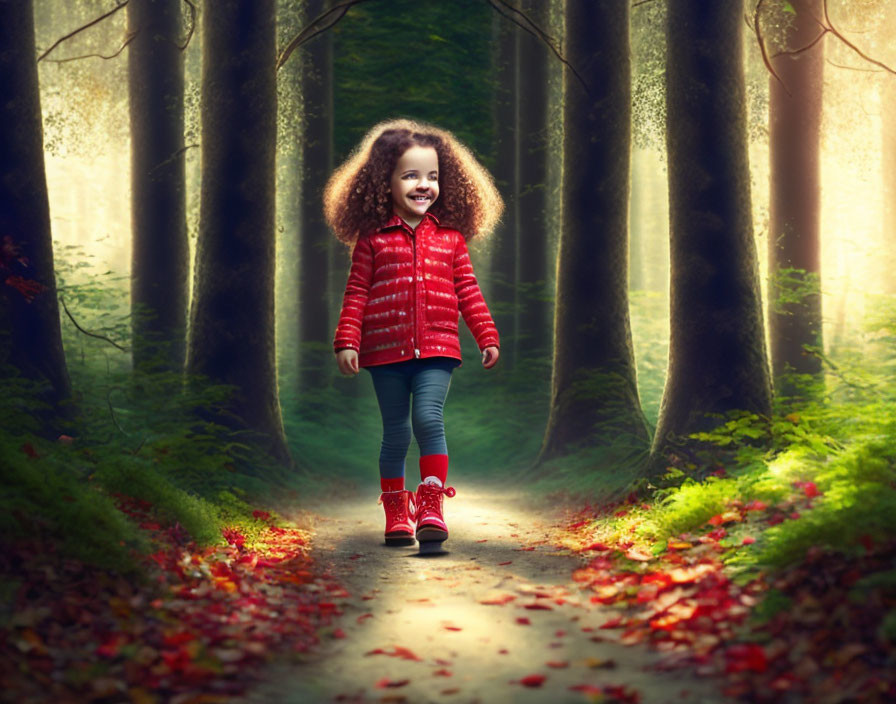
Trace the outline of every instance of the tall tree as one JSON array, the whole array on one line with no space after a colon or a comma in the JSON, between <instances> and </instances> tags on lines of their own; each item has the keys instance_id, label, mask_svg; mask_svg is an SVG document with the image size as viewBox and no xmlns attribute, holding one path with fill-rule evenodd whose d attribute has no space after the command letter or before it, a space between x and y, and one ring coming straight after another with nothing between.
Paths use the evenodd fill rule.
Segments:
<instances>
[{"instance_id":1,"label":"tall tree","mask_svg":"<svg viewBox=\"0 0 896 704\"><path fill-rule=\"evenodd\" d=\"M488 279L489 302L502 341L501 368L511 370L515 366L518 312L518 278L519 230L518 226L519 182L517 167L517 131L516 127L517 95L520 85L517 51L517 28L499 13L494 13L492 22L493 34L494 91L493 96L493 127L495 135L495 165L494 174L497 185L506 203L505 213L494 235L494 247Z\"/></svg>"},{"instance_id":2,"label":"tall tree","mask_svg":"<svg viewBox=\"0 0 896 704\"><path fill-rule=\"evenodd\" d=\"M38 412L42 431L53 437L63 430L76 411L62 344L55 278L48 195L46 182L41 110L35 47L33 7L30 0L0 2L0 160L4 167L0 184L0 272L4 281L0 288L0 373L7 383L18 374L37 383L36 400L51 405L50 410Z\"/></svg>"},{"instance_id":3,"label":"tall tree","mask_svg":"<svg viewBox=\"0 0 896 704\"><path fill-rule=\"evenodd\" d=\"M300 215L299 266L299 391L327 388L334 369L332 350L332 331L329 318L329 300L325 294L328 290L330 249L333 245L333 238L323 218L322 192L333 166L333 77L332 32L326 32L304 45L301 85L304 109L302 148L304 152L301 188ZM324 0L308 0L306 7L307 22L311 21L322 13L326 4Z\"/></svg>"},{"instance_id":4,"label":"tall tree","mask_svg":"<svg viewBox=\"0 0 896 704\"><path fill-rule=\"evenodd\" d=\"M181 40L181 0L131 0L127 6L129 31L136 34L129 47L128 65L131 136L131 188L132 238L131 294L134 367L176 371L183 369L185 353L189 258L186 216L186 183L184 145L184 63L182 51L178 45Z\"/></svg>"},{"instance_id":5,"label":"tall tree","mask_svg":"<svg viewBox=\"0 0 896 704\"><path fill-rule=\"evenodd\" d=\"M545 43L531 33L517 28L518 85L516 111L516 157L518 180L517 200L518 254L519 259L517 285L521 293L517 322L518 356L535 358L547 355L550 350L549 304L547 286L548 276L546 198L548 124L548 72L549 50ZM538 28L546 30L549 23L548 1L543 0L522 0L520 8Z\"/></svg>"},{"instance_id":6,"label":"tall tree","mask_svg":"<svg viewBox=\"0 0 896 704\"><path fill-rule=\"evenodd\" d=\"M669 0L667 7L667 58L666 85L670 218L670 345L667 377L653 448L653 466L657 469L677 438L708 428L719 422L710 415L736 409L760 413L770 413L771 393L763 326L756 248L753 236L745 109L745 90L742 60L742 6L741 2L696 3L691 0Z\"/></svg>"},{"instance_id":7,"label":"tall tree","mask_svg":"<svg viewBox=\"0 0 896 704\"><path fill-rule=\"evenodd\" d=\"M566 19L566 56L582 80L567 69L565 76L563 219L558 261L551 410L539 460L570 453L574 447L589 443L614 444L628 454L649 449L650 437L638 395L628 307L628 213L631 140L629 22L629 4L613 0L568 3Z\"/></svg>"},{"instance_id":8,"label":"tall tree","mask_svg":"<svg viewBox=\"0 0 896 704\"><path fill-rule=\"evenodd\" d=\"M203 47L202 107L202 176L200 218L187 370L191 374L204 375L216 383L231 384L237 389L220 420L232 427L254 431L256 442L280 461L290 463L281 417L276 376L274 310L276 98L275 72L276 48L274 0L221 0L202 13Z\"/></svg>"},{"instance_id":9,"label":"tall tree","mask_svg":"<svg viewBox=\"0 0 896 704\"><path fill-rule=\"evenodd\" d=\"M799 54L779 53L770 60L777 77L770 75L769 116L770 163L769 288L769 321L772 367L777 393L789 396L796 392L795 386L785 380L788 372L818 375L821 371L821 356L806 353L805 346L820 347L822 336L820 279L820 188L819 155L824 59L824 41L813 43L822 31L816 19L822 16L822 0L792 0L784 29L784 50L800 50Z\"/></svg>"}]
</instances>

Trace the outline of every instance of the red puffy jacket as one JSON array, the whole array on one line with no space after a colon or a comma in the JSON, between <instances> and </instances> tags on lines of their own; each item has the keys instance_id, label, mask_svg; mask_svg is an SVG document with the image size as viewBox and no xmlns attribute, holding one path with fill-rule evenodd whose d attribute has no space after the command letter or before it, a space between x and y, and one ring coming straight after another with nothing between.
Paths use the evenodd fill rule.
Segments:
<instances>
[{"instance_id":1,"label":"red puffy jacket","mask_svg":"<svg viewBox=\"0 0 896 704\"><path fill-rule=\"evenodd\" d=\"M355 245L341 312L334 340L334 350L353 349L359 351L359 367L380 365L418 358L441 356L462 359L458 332L458 311L462 314L480 349L499 345L499 336L475 277L464 236L456 230L441 227L435 215L426 212L422 221L414 230L397 215L376 231L360 238Z\"/></svg>"}]
</instances>

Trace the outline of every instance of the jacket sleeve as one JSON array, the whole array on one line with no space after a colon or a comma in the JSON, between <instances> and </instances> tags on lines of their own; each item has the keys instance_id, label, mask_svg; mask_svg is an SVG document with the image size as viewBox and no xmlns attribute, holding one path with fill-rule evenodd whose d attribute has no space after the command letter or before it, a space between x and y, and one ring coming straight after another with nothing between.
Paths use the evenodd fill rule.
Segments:
<instances>
[{"instance_id":1,"label":"jacket sleeve","mask_svg":"<svg viewBox=\"0 0 896 704\"><path fill-rule=\"evenodd\" d=\"M339 319L334 339L334 352L344 349L353 349L360 352L362 321L373 276L373 250L369 237L360 237L354 247L352 254L352 260Z\"/></svg>"},{"instance_id":2,"label":"jacket sleeve","mask_svg":"<svg viewBox=\"0 0 896 704\"><path fill-rule=\"evenodd\" d=\"M454 258L454 283L459 309L468 327L476 340L478 346L481 351L490 346L499 347L499 337L498 332L483 297L472 267L465 239L462 234L458 233L456 242Z\"/></svg>"}]
</instances>

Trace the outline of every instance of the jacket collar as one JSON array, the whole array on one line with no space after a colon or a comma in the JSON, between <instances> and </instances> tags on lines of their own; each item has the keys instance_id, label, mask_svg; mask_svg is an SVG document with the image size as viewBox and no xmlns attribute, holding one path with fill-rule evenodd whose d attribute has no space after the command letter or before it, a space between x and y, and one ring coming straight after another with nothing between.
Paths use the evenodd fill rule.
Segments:
<instances>
[{"instance_id":1,"label":"jacket collar","mask_svg":"<svg viewBox=\"0 0 896 704\"><path fill-rule=\"evenodd\" d=\"M376 232L382 232L390 229L399 228L403 229L411 235L414 235L414 229L399 216L393 213L390 219L381 227ZM419 228L429 220L437 227L441 224L436 216L427 211L424 215L420 223L417 227Z\"/></svg>"}]
</instances>

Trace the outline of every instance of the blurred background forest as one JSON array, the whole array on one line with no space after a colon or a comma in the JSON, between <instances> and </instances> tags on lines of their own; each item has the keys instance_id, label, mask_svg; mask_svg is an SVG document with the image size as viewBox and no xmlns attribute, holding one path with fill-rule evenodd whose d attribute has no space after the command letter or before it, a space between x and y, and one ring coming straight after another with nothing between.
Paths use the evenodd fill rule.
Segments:
<instances>
[{"instance_id":1,"label":"blurred background forest","mask_svg":"<svg viewBox=\"0 0 896 704\"><path fill-rule=\"evenodd\" d=\"M713 348L714 334L680 312L670 315L670 165L676 167L667 149L667 47L671 36L683 52L705 40L676 35L663 0L636 2L611 29L630 43L630 64L606 67L626 79L617 120L592 123L588 134L568 111L571 79L558 54L583 71L591 50L571 36L570 0L413 2L398 0L339 3L284 0L241 14L205 2L131 3L37 0L33 9L45 171L62 352L78 414L60 418L51 411L62 387L33 396L10 374L3 400L3 461L17 477L0 525L9 534L31 531L31 513L42 513L51 529L92 514L65 537L72 550L99 560L114 559L96 527L112 520L104 502L82 488L89 481L161 504L198 539L215 540L222 522L246 513L261 496L308 500L335 480L375 489L381 422L368 375L341 379L330 347L350 257L321 222L320 187L374 122L403 115L453 130L493 173L508 209L497 231L472 249L475 269L502 337L499 367L485 371L468 330L462 330L465 364L455 372L445 414L453 472L469 478L545 478L545 488L589 491L629 484L643 474L666 390L670 337L676 323L703 336L688 345ZM752 342L772 361L770 270L774 194L809 190L816 201L817 232L802 239L811 266L790 260L790 289L791 319L821 315L797 345L802 385L776 387L787 414L815 402L816 419L854 414L835 403L879 404L892 399L894 252L896 245L896 80L896 12L887 0L835 0L813 3L752 0L717 24L732 33L710 51L727 53L743 92L718 94L742 115L727 126L743 132L748 181L739 180L738 250L718 239L712 256L756 273L762 326ZM562 235L603 243L615 232L613 253L580 262L598 279L612 266L625 287L637 396L635 441L610 450L620 433L600 417L573 441L551 442L549 416L559 408L552 382L555 346L586 347L597 337L555 339L555 292ZM808 65L815 51L817 85L797 95L799 119L817 118L818 182L791 173L771 174L770 66ZM605 179L575 155L601 140L616 145L626 161L623 190L614 190L624 225L571 219L563 198L589 178ZM257 389L259 414L230 426L221 384ZM221 98L223 81L259 67L266 77L258 105L237 92ZM140 46L139 11L165 14L154 35L168 41ZM769 420L772 398L751 406L710 402L696 414L739 408ZM710 130L704 136L723 171L738 157L720 151ZM699 468L681 452L662 458L686 473ZM600 386L586 386L585 403L606 410ZM265 213L243 220L236 203L260 203ZM181 386L184 367L190 375L207 374L214 384ZM137 545L138 535L116 519L115 529ZM29 466L32 452L45 456L51 469ZM23 431L48 440L45 447L22 442ZM228 56L252 56L229 74ZM822 21L804 27L808 4ZM105 18L57 44L57 40L107 13ZM288 56L283 52L297 36L307 39ZM168 195L152 195L158 181L168 182ZM260 301L255 312L232 301ZM408 474L417 467L412 443ZM703 178L697 166L684 181Z\"/></svg>"}]
</instances>

